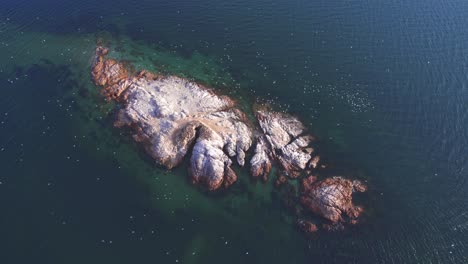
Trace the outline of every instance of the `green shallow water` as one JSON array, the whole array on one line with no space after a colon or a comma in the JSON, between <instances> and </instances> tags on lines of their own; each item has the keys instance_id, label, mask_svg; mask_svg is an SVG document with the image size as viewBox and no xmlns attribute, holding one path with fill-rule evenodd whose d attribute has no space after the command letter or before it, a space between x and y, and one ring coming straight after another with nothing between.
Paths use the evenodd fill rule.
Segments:
<instances>
[{"instance_id":1,"label":"green shallow water","mask_svg":"<svg viewBox=\"0 0 468 264\"><path fill-rule=\"evenodd\" d=\"M466 263L467 259L468 200L466 174L468 137L467 36L463 27L467 6L463 1L452 0L446 3L399 1L382 2L262 1L253 3L245 1L176 1L136 2L6 1L0 4L0 147L0 257L4 263L213 263ZM254 102L265 101L298 116L319 139L317 150L330 166L330 172L368 180L369 193L357 198L367 209L363 224L335 233L319 232L310 238L304 237L292 224L294 219L280 201L270 182L266 184L252 182L244 170L240 170L239 182L226 192L210 194L196 188L187 181L185 165L170 171L157 167L131 139L128 131L114 129L112 125L114 105L103 102L89 75L95 44L98 38L110 44L113 57L125 60L135 68L192 78L233 97L246 112Z\"/></svg>"}]
</instances>

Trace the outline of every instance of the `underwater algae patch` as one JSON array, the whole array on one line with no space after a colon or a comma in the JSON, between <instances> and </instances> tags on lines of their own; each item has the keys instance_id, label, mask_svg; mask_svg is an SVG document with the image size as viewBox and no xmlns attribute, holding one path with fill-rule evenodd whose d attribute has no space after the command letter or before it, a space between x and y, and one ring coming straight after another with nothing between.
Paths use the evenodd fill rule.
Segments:
<instances>
[{"instance_id":1,"label":"underwater algae patch","mask_svg":"<svg viewBox=\"0 0 468 264\"><path fill-rule=\"evenodd\" d=\"M324 219L323 229L342 229L345 222L356 223L364 208L352 204L352 193L365 191L366 187L358 181L353 181L340 177L334 177L318 181L316 175L326 168L312 146L315 139L306 129L299 119L291 115L270 110L268 106L255 106L253 112L255 116L254 120L241 111L234 100L198 83L179 77L152 73L145 70L133 71L120 61L107 58L108 48L98 45L92 69L94 83L102 87L101 94L109 101L115 101L120 105L114 125L118 127L129 127L133 133L133 137L158 164L169 169L179 166L186 156L190 156L188 169L191 182L210 191L228 188L237 181L237 173L232 167L235 163L241 167L249 166L252 177L267 180L273 166L278 167L278 178L275 184L279 188L302 177L300 196L290 194L287 202L292 209L298 224L306 233L314 232L318 228L306 217L312 213ZM249 162L247 159L249 152L253 155Z\"/></svg>"}]
</instances>

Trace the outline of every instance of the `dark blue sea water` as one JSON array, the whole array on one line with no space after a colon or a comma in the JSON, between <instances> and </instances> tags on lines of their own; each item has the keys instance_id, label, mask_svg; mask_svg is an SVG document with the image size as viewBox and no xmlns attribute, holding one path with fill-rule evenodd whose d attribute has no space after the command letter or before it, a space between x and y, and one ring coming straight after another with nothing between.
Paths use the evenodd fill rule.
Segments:
<instances>
[{"instance_id":1,"label":"dark blue sea water","mask_svg":"<svg viewBox=\"0 0 468 264\"><path fill-rule=\"evenodd\" d=\"M468 2L459 0L435 1L384 0L364 1L281 0L259 1L232 0L96 1L59 1L3 0L0 6L0 263L386 263L468 263L468 73ZM341 232L319 232L307 239L294 227L291 215L279 201L271 185L251 182L246 174L240 174L240 181L227 192L213 195L196 189L186 180L186 167L166 171L156 166L132 141L128 133L112 128L112 105L105 104L89 76L95 42L99 39L110 45L114 56L126 60L135 67L181 75L201 81L223 91L247 106L260 98L298 116L319 139L319 152L337 173L366 180L371 190L358 201L367 209L364 222Z\"/></svg>"}]
</instances>

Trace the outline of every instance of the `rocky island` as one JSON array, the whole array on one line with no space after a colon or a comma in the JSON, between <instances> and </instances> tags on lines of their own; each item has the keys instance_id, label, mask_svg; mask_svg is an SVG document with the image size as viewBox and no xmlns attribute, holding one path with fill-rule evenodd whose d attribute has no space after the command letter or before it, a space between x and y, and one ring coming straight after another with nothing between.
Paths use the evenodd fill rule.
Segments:
<instances>
[{"instance_id":1,"label":"rocky island","mask_svg":"<svg viewBox=\"0 0 468 264\"><path fill-rule=\"evenodd\" d=\"M92 78L96 84L102 87L101 93L108 100L114 100L122 106L117 112L115 127L129 127L133 132L133 137L157 163L169 169L179 165L185 157L189 157L189 176L192 182L211 191L228 187L237 181L237 173L231 168L235 162L241 167L249 166L252 177L267 181L273 165L277 167L279 176L276 185L280 186L290 180L302 179L302 191L296 202L307 212L320 216L327 221L324 228L345 222L356 223L363 208L352 204L352 194L356 191L365 191L366 187L360 182L338 177L334 177L316 181L317 177L310 175L319 168L320 159L311 145L314 139L297 117L270 110L265 107L257 107L252 110L257 120L251 120L236 105L235 101L228 97L218 94L212 89L180 77L159 75L144 71L133 73L125 67L123 63L106 57L108 49L98 45L92 69ZM318 230L315 224L298 214L298 226L307 233ZM247 151L252 151L252 158L246 162Z\"/></svg>"}]
</instances>

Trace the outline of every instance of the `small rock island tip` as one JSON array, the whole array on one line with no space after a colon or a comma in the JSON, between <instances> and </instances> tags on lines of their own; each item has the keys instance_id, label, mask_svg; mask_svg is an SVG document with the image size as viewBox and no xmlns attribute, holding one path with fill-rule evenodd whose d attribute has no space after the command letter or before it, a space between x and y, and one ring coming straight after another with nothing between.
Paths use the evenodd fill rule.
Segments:
<instances>
[{"instance_id":1,"label":"small rock island tip","mask_svg":"<svg viewBox=\"0 0 468 264\"><path fill-rule=\"evenodd\" d=\"M315 138L307 132L305 126L294 116L269 110L265 107L257 107L253 110L256 120L251 120L239 109L231 98L215 93L214 90L180 77L158 75L143 70L137 73L131 73L122 62L107 58L108 48L97 46L92 70L92 77L96 85L103 87L101 93L108 100L113 100L123 106L117 113L115 127L129 126L134 133L133 137L158 164L170 169L180 164L186 156L190 156L189 175L192 182L211 191L228 187L237 181L237 175L231 167L235 161L240 167L249 166L252 177L267 180L272 167L277 165L280 176L276 182L278 186L292 179L302 178L300 195L298 202L304 211L320 216L327 222L322 225L325 229L336 229L346 222L355 224L364 208L353 205L352 198L353 192L364 192L367 188L363 183L339 177L332 177L318 181L316 176L312 175L320 165L320 158L311 146ZM298 216L297 225L307 233L317 231L317 225ZM246 154L249 150L254 152L250 161L246 161Z\"/></svg>"}]
</instances>

